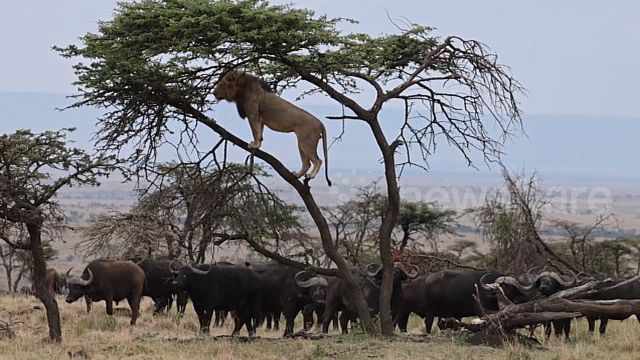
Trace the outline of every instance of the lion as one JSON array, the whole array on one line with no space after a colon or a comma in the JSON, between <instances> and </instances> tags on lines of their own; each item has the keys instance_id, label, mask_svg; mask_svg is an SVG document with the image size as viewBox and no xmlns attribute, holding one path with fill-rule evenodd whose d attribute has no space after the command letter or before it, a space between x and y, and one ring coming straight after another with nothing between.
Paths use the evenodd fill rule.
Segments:
<instances>
[{"instance_id":1,"label":"lion","mask_svg":"<svg viewBox=\"0 0 640 360\"><path fill-rule=\"evenodd\" d=\"M325 173L327 184L331 186L328 174L327 136L325 126L317 117L276 95L265 81L250 74L235 70L230 70L222 74L214 91L215 98L219 100L225 100L236 103L238 113L242 119L248 118L254 140L248 144L248 148L257 149L262 145L264 125L277 132L294 132L297 138L299 152L302 162L301 170L291 173L298 178L304 175L309 179L314 178L319 171L322 163L316 152L319 141L322 137L325 163ZM311 173L307 174L311 164L314 164Z\"/></svg>"}]
</instances>

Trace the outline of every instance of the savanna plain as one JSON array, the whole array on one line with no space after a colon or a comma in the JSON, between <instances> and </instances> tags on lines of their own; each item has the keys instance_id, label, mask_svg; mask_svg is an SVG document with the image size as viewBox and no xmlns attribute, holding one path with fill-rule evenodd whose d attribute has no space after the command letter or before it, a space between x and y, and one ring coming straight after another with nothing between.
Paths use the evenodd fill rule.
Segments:
<instances>
[{"instance_id":1,"label":"savanna plain","mask_svg":"<svg viewBox=\"0 0 640 360\"><path fill-rule=\"evenodd\" d=\"M146 298L141 307L141 317L135 326L130 326L127 303L120 303L112 318L106 315L103 303L95 303L91 313L86 313L84 301L68 304L59 295L57 299L60 307L63 324L63 341L59 345L48 341L45 314L39 302L33 297L21 295L1 295L0 300L0 313L15 334L14 338L3 337L0 341L0 359L69 359L69 352L82 348L89 359L354 359L507 359L511 360L538 359L611 359L615 353L615 359L640 359L640 326L634 317L621 322L611 321L606 336L590 334L587 330L586 320L576 320L570 340L544 339L539 328L536 334L543 344L536 346L508 345L500 349L465 344L465 334L436 330L431 337L418 336L411 338L398 336L392 339L366 337L355 328L348 336L333 332L328 338L318 340L281 338L281 331L259 329L255 339L220 337L231 333L232 328L228 321L224 327L212 327L210 336L199 335L196 315L190 305L182 318L173 309L170 314L152 315L152 302ZM417 335L423 333L423 323L418 317L412 317L408 331ZM296 329L301 328L301 323L296 323Z\"/></svg>"}]
</instances>

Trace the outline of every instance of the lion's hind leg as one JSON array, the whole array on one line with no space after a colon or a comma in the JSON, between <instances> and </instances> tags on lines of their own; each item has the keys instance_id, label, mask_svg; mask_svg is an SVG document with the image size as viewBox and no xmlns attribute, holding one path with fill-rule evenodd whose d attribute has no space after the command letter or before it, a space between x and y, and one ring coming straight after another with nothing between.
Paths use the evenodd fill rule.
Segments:
<instances>
[{"instance_id":1,"label":"lion's hind leg","mask_svg":"<svg viewBox=\"0 0 640 360\"><path fill-rule=\"evenodd\" d=\"M317 152L317 146L320 139L320 135L315 133L309 133L305 136L299 137L299 146L303 163L305 174L309 167L310 162L313 166L311 173L306 176L309 178L315 178L320 169L322 165L322 160L318 157Z\"/></svg>"},{"instance_id":2,"label":"lion's hind leg","mask_svg":"<svg viewBox=\"0 0 640 360\"><path fill-rule=\"evenodd\" d=\"M301 169L297 172L292 172L293 175L298 178L306 174L311 165L311 162L302 146L300 145L303 145L299 142L298 146L302 164Z\"/></svg>"}]
</instances>

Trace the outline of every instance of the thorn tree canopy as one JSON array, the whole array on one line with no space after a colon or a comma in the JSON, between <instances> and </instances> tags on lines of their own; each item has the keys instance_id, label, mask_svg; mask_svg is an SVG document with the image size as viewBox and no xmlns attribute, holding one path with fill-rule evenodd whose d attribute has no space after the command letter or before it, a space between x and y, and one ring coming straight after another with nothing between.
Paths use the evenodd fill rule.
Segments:
<instances>
[{"instance_id":1,"label":"thorn tree canopy","mask_svg":"<svg viewBox=\"0 0 640 360\"><path fill-rule=\"evenodd\" d=\"M128 146L136 148L128 159L140 170L152 167L161 145L170 142L176 149L197 148L196 125L201 124L215 131L222 139L248 151L247 143L230 133L207 115L214 103L212 92L220 75L230 68L238 67L258 75L282 91L303 83L311 87L301 95L323 93L347 111L337 119L363 121L370 130L384 163L388 202L380 227L380 256L383 266L380 306L382 332L390 335L393 329L390 312L391 285L393 266L390 238L398 216L400 203L397 166L424 166L440 140L459 150L470 165L473 151L479 151L487 161L499 160L506 137L519 128L521 111L516 97L524 90L490 49L480 42L454 36L436 37L429 26L405 24L394 34L375 36L362 33L342 33L339 25L352 20L329 18L287 5L275 6L260 0L219 1L203 0L143 0L118 5L113 19L101 22L97 33L82 36L81 44L58 48L63 56L81 58L75 66L78 90L76 106L92 106L107 109L99 120L98 143L99 149L120 151ZM298 192L317 226L326 254L339 268L367 332L374 331L364 300L345 261L335 249L326 220L310 191L308 184L298 181L278 159L259 149L251 154L267 163ZM397 131L389 140L380 122L382 106L394 103L404 110L404 115L392 121ZM223 149L217 145L199 154L203 156L214 156ZM178 125L182 127L178 139L169 138Z\"/></svg>"}]
</instances>

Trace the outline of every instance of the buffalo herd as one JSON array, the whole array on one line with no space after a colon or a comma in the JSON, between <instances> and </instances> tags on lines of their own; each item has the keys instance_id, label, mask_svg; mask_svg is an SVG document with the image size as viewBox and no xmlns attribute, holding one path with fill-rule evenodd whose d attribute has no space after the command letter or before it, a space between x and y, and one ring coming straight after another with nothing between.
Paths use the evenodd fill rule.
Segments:
<instances>
[{"instance_id":1,"label":"buffalo herd","mask_svg":"<svg viewBox=\"0 0 640 360\"><path fill-rule=\"evenodd\" d=\"M268 327L278 329L280 317L284 316L285 324L284 337L294 335L294 320L302 312L305 331L315 323L326 333L332 321L336 329L338 320L343 333L347 333L349 324L357 321L357 313L347 294L346 285L340 277L324 276L276 263L254 264L247 262L241 265L225 263L182 265L177 261L167 259L132 261L99 259L90 262L79 276L61 276L53 269L47 269L44 287L53 293L66 293L66 302L71 303L84 296L89 311L91 302L105 301L107 314L113 315L113 303L126 299L131 309L131 325L136 324L142 295L154 300L154 315L163 311L169 311L175 298L179 315L183 314L189 298L197 315L201 332L207 333L215 314L215 325L222 324L227 314L233 314L234 324L232 335L237 335L244 326L249 336L255 335L256 328L266 321ZM394 321L401 332L406 332L409 316L414 313L424 319L426 334L431 332L434 319L460 318L480 315L482 311L498 311L498 303L494 291L496 284L513 303L521 303L550 295L577 285L586 280L550 271L542 271L536 274L530 272L516 276L484 270L447 269L420 275L418 267L395 263L390 307ZM379 293L382 277L382 266L370 263L365 267L352 269L353 275L361 289L371 314L377 314ZM620 286L589 296L592 300L640 299L640 281L617 278L614 282L626 282ZM553 327L556 335L568 337L571 329L571 319L561 319L544 324L545 336L550 336ZM595 321L600 320L599 333L605 333L609 318L594 318L588 317L589 331L595 331Z\"/></svg>"}]
</instances>

